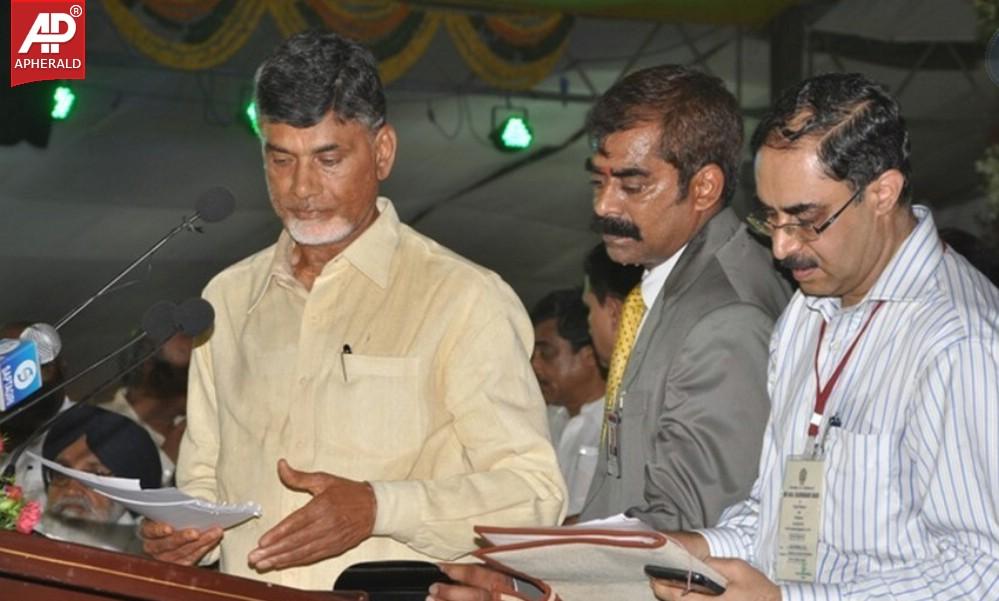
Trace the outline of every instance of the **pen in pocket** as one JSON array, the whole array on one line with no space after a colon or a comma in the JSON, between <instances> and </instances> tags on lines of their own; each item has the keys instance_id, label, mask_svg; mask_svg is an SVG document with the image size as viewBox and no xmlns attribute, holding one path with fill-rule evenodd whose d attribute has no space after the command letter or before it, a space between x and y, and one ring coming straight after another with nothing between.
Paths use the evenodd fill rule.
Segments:
<instances>
[{"instance_id":1,"label":"pen in pocket","mask_svg":"<svg viewBox=\"0 0 999 601\"><path fill-rule=\"evenodd\" d=\"M344 344L342 348L341 355L341 365L343 372L344 380L349 382L348 373L346 367L345 355L352 354L352 350L349 344Z\"/></svg>"}]
</instances>

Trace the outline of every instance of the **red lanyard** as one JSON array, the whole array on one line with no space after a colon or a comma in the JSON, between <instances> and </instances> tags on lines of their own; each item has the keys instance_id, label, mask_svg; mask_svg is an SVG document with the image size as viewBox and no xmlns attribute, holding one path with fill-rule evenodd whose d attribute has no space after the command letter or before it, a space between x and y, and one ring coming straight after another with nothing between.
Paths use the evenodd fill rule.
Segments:
<instances>
[{"instance_id":1,"label":"red lanyard","mask_svg":"<svg viewBox=\"0 0 999 601\"><path fill-rule=\"evenodd\" d=\"M819 354L827 323L822 321L815 353L816 398L814 412L809 424L808 436L813 438L818 435L819 427L828 399L853 351L870 324L873 318L883 305L885 301L879 301L876 305L824 387L820 386L819 365L818 367Z\"/></svg>"}]
</instances>

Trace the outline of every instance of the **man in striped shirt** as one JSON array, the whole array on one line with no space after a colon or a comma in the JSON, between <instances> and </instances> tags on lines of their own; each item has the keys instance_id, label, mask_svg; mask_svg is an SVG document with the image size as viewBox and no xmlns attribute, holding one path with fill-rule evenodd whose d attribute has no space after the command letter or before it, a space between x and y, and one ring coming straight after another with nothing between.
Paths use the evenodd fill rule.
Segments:
<instances>
[{"instance_id":1,"label":"man in striped shirt","mask_svg":"<svg viewBox=\"0 0 999 601\"><path fill-rule=\"evenodd\" d=\"M752 138L760 209L749 221L762 233L771 236L773 253L792 273L801 286L775 328L770 349L768 386L773 406L764 439L759 475L747 500L726 510L718 527L693 533L677 533L677 538L730 580L722 599L928 599L999 599L999 291L964 259L941 241L928 208L910 204L908 135L896 102L879 86L856 74L832 74L809 79L783 95ZM807 516L798 525L812 528L815 540L796 556L788 495L807 479L799 456L817 460L824 483L817 489L820 508L812 526ZM665 581L652 581L659 599L679 599L684 591ZM708 599L692 592L684 601ZM789 578L789 567L801 568Z\"/></svg>"}]
</instances>

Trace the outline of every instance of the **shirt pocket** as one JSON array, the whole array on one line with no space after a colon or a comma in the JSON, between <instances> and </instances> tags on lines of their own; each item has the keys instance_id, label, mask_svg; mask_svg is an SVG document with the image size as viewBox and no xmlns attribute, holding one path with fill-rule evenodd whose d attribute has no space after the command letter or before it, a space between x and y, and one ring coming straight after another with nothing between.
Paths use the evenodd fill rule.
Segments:
<instances>
[{"instance_id":1,"label":"shirt pocket","mask_svg":"<svg viewBox=\"0 0 999 601\"><path fill-rule=\"evenodd\" d=\"M897 527L900 509L898 485L899 472L900 434L892 432L861 434L834 427L829 432L826 444L826 473L822 528L822 540L841 553L861 555L881 556L887 551L886 545L898 536Z\"/></svg>"},{"instance_id":2,"label":"shirt pocket","mask_svg":"<svg viewBox=\"0 0 999 601\"><path fill-rule=\"evenodd\" d=\"M379 477L404 476L422 448L427 428L427 412L420 394L420 362L419 358L342 354L344 382L342 392L325 405L328 409L324 417L329 432L339 433L338 439L329 441L340 451L354 454L353 463L378 466L381 471Z\"/></svg>"}]
</instances>

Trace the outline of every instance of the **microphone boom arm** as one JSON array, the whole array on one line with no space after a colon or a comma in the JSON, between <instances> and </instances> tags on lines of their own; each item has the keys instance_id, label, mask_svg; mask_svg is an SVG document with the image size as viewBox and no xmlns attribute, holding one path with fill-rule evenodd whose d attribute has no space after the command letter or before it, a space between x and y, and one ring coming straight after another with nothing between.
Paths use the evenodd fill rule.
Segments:
<instances>
[{"instance_id":1,"label":"microphone boom arm","mask_svg":"<svg viewBox=\"0 0 999 601\"><path fill-rule=\"evenodd\" d=\"M201 228L195 224L200 218L200 214L196 211L194 214L184 217L182 223L174 228L144 253L132 262L96 293L59 320L54 327L58 330L86 308L93 302L105 294L117 283L140 264L156 252L171 239L182 231L202 232Z\"/></svg>"}]
</instances>

